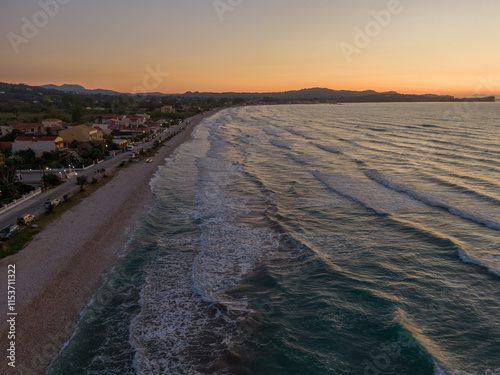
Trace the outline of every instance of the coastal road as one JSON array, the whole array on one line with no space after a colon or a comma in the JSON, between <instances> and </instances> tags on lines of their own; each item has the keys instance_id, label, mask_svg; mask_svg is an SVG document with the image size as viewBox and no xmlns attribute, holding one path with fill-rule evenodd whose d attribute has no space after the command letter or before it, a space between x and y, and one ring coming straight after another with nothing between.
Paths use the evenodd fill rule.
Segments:
<instances>
[{"instance_id":1,"label":"coastal road","mask_svg":"<svg viewBox=\"0 0 500 375\"><path fill-rule=\"evenodd\" d=\"M45 211L44 204L46 200L58 199L62 200L63 195L72 193L80 188L76 186L76 177L72 177L60 185L52 189L43 192L39 195L0 215L0 229L12 224L17 223L17 218L26 214L32 214L37 217L42 215ZM103 168L109 171L119 165L123 160L128 160L129 152L125 152L116 156L109 160L104 161L96 166L97 170ZM183 129L186 124L184 123L171 127L157 136L156 140L163 140L171 134ZM79 176L84 175L91 179L94 175L94 167L87 170L78 172ZM149 142L136 144L136 149L146 149L150 147L154 144L154 140ZM185 120L190 121L191 119Z\"/></svg>"}]
</instances>

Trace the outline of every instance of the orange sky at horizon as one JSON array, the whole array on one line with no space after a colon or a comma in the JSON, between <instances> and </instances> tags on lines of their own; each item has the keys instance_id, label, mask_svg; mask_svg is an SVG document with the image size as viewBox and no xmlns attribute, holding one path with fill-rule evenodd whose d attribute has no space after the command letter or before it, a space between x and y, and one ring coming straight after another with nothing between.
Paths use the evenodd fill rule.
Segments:
<instances>
[{"instance_id":1,"label":"orange sky at horizon","mask_svg":"<svg viewBox=\"0 0 500 375\"><path fill-rule=\"evenodd\" d=\"M33 85L54 84L79 84L88 89L107 89L122 92L146 92L183 93L187 91L212 92L276 92L316 87L338 90L356 90L395 91L403 94L500 95L500 49L494 48L500 44L500 3L493 0L443 0L437 3L426 0L355 0L351 2L318 0L306 4L297 0L281 0L245 2L218 0L225 6L217 9L212 2L192 0L178 4L171 0L146 0L140 3L89 0L85 3L59 0L22 1L1 5L0 31L5 37L1 40L0 81ZM33 23L37 35L28 35L26 23ZM52 4L52 8L42 8L41 4Z\"/></svg>"}]
</instances>

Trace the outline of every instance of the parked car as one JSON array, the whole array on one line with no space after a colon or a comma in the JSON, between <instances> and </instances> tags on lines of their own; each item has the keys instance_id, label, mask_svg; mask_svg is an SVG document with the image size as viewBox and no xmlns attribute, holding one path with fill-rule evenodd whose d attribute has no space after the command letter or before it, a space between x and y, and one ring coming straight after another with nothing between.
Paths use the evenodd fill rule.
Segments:
<instances>
[{"instance_id":1,"label":"parked car","mask_svg":"<svg viewBox=\"0 0 500 375\"><path fill-rule=\"evenodd\" d=\"M20 228L19 225L13 224L10 225L2 229L0 232L1 239L4 240L4 241L9 239L15 235L19 233Z\"/></svg>"},{"instance_id":2,"label":"parked car","mask_svg":"<svg viewBox=\"0 0 500 375\"><path fill-rule=\"evenodd\" d=\"M31 214L25 214L25 215L18 218L17 223L19 225L27 225L33 221L35 220L35 216Z\"/></svg>"},{"instance_id":3,"label":"parked car","mask_svg":"<svg viewBox=\"0 0 500 375\"><path fill-rule=\"evenodd\" d=\"M49 200L51 199L45 201L44 206L45 208L49 208L51 206L55 207L56 206L60 203L60 200L58 199Z\"/></svg>"}]
</instances>

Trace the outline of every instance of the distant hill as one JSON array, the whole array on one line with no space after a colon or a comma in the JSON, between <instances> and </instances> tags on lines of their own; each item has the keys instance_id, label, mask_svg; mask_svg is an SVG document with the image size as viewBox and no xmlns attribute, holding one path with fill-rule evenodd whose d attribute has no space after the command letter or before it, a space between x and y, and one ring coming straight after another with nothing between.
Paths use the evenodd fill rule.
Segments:
<instances>
[{"instance_id":1,"label":"distant hill","mask_svg":"<svg viewBox=\"0 0 500 375\"><path fill-rule=\"evenodd\" d=\"M38 87L49 89L53 89L66 92L71 92L87 94L91 94L114 95L121 95L122 93L116 91L101 89L97 89L91 90L87 89L82 86L75 84L64 84L60 86L55 85L51 84L43 85Z\"/></svg>"},{"instance_id":2,"label":"distant hill","mask_svg":"<svg viewBox=\"0 0 500 375\"><path fill-rule=\"evenodd\" d=\"M254 93L246 92L224 92L220 93L212 92L193 92L189 91L183 94L166 94L158 92L135 94L141 96L175 96L187 98L200 98L231 99L240 98L252 100L280 101L303 100L312 100L346 102L437 102L462 101L467 99L458 99L449 95L437 95L433 94L417 95L400 94L394 91L382 92L378 92L371 90L360 91L340 90L335 90L319 87L281 92ZM73 84L66 84L59 86L50 84L39 87L49 89L53 89L66 92L71 92L83 94L97 94L114 96L119 95L133 95L128 93L121 93L116 91L99 89L89 90L79 85ZM483 101L494 101L495 97L489 97L485 98L473 98L474 100Z\"/></svg>"},{"instance_id":3,"label":"distant hill","mask_svg":"<svg viewBox=\"0 0 500 375\"><path fill-rule=\"evenodd\" d=\"M472 100L483 101L496 101L494 96L480 98L476 97L461 99L448 95L437 95L433 94L417 95L400 94L394 91L378 92L371 90L360 91L340 90L334 90L326 88L309 88L305 89L280 92L255 93L243 92L225 92L221 93L209 92L187 92L183 94L166 94L158 92L135 94L142 97L146 96L192 98L234 99L238 98L268 102L285 102L294 100L340 102L346 103L359 102L452 102ZM51 84L40 86L30 86L23 84L14 84L0 83L0 91L5 91L12 100L16 94L18 100L26 100L21 96L27 93L32 96L37 92L39 96L45 94L52 95L70 93L99 96L111 97L121 95L132 95L132 94L103 89L97 89L89 90L80 85L72 84L55 85Z\"/></svg>"}]
</instances>

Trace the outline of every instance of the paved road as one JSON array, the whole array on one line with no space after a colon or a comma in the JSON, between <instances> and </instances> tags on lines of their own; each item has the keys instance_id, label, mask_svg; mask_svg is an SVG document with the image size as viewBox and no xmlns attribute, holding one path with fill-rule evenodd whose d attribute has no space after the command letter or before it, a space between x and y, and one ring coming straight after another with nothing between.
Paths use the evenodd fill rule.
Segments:
<instances>
[{"instance_id":1,"label":"paved road","mask_svg":"<svg viewBox=\"0 0 500 375\"><path fill-rule=\"evenodd\" d=\"M44 202L49 199L58 199L62 200L63 194L72 193L80 188L76 185L76 177L72 177L60 185L52 189L43 192L39 195L0 215L0 229L11 224L17 223L17 218L25 214L32 214L38 217L44 213ZM182 124L174 126L157 136L155 140L145 143L136 143L135 151L137 151L143 148L148 148L153 145L154 141L158 139L163 140L171 134L183 128L185 124ZM125 152L114 157L99 164L96 168L110 170L114 168L121 162L128 159L130 152ZM89 177L89 181L94 175L94 168L90 168L85 171L78 171L78 175L85 175Z\"/></svg>"}]
</instances>

